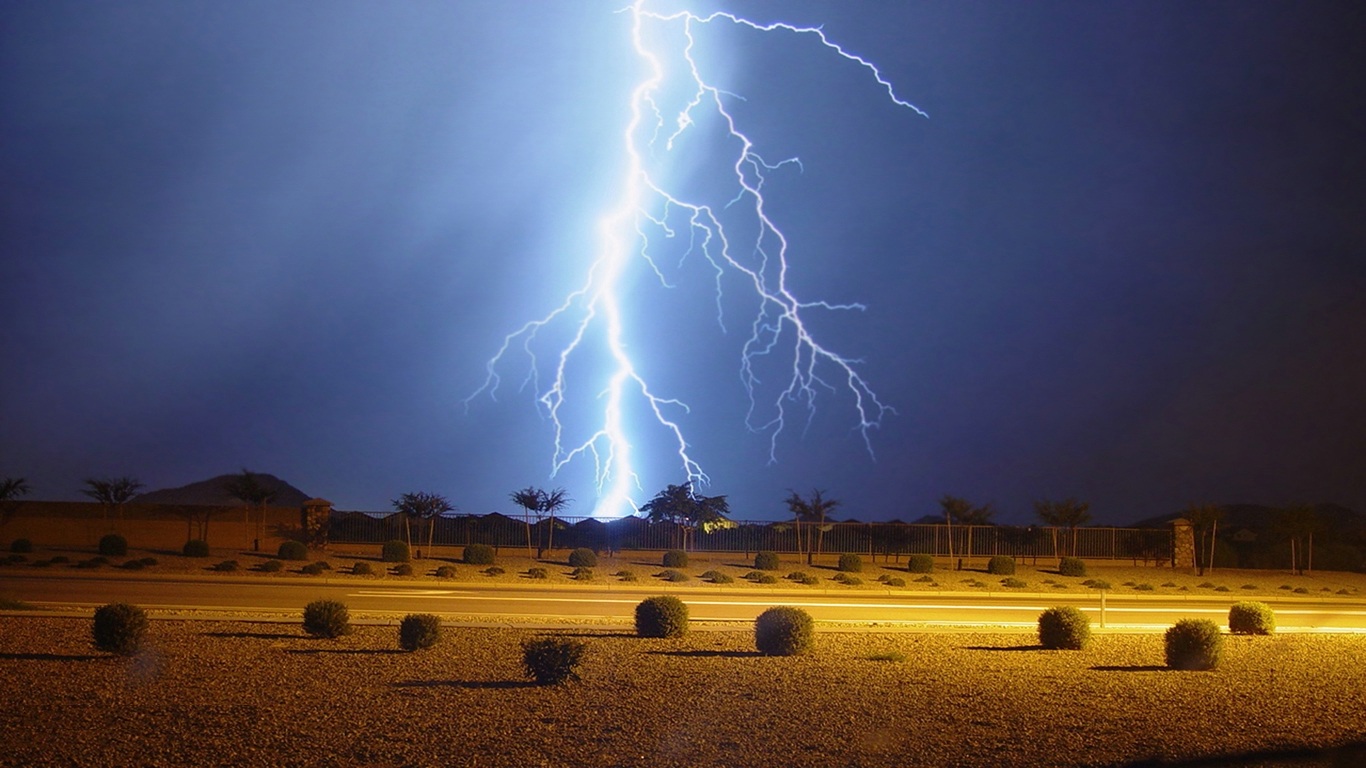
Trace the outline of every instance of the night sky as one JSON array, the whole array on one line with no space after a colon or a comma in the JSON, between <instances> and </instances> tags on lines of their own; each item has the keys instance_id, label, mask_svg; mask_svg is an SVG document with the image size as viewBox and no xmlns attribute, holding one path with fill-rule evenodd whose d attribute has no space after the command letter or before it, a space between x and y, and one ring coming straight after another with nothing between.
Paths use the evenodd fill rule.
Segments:
<instances>
[{"instance_id":1,"label":"night sky","mask_svg":"<svg viewBox=\"0 0 1366 768\"><path fill-rule=\"evenodd\" d=\"M767 175L767 210L789 240L789 286L803 300L866 304L866 311L809 315L818 341L848 358L894 413L863 443L847 391L822 389L812 418L794 409L769 463L769 434L748 432L739 357L750 319L736 283L725 285L726 331L718 327L714 279L704 261L667 259L671 289L647 274L625 286L630 344L653 388L692 407L679 421L696 459L741 519L780 518L788 490L822 489L843 502L838 518L910 520L935 511L945 493L995 505L1001 522L1029 522L1036 498L1089 500L1097 522L1123 524L1192 504L1333 502L1366 512L1366 14L1352 2L695 2L690 7L813 26L872 62L928 119L893 105L866 72L802 37L711 26L698 30L698 53L766 160L802 159ZM383 510L404 491L440 492L465 512L514 511L507 494L528 485L569 488L574 515L594 509L591 466L579 462L552 479L553 431L513 364L495 400L475 394L504 335L547 313L581 282L599 246L598 220L621 198L623 124L642 69L631 48L625 2L64 2L0 3L0 476L26 476L36 499L78 499L84 477L134 475L154 490L246 468L275 474L346 509ZM640 431L642 501L684 477L662 435ZM718 160L701 152L675 164L679 183L705 187Z\"/></svg>"}]
</instances>

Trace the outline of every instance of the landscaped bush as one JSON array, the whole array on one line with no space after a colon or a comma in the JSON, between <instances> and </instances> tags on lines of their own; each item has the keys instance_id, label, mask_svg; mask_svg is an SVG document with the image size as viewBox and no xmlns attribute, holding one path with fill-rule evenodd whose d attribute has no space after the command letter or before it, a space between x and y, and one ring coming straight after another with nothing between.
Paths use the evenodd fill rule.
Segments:
<instances>
[{"instance_id":1,"label":"landscaped bush","mask_svg":"<svg viewBox=\"0 0 1366 768\"><path fill-rule=\"evenodd\" d=\"M33 545L30 539L24 538L19 538L12 541L10 547L10 551L14 553L32 553L33 549Z\"/></svg>"},{"instance_id":2,"label":"landscaped bush","mask_svg":"<svg viewBox=\"0 0 1366 768\"><path fill-rule=\"evenodd\" d=\"M408 545L404 541L398 540L388 540L382 546L381 558L383 562L390 563L398 563L407 562L411 559Z\"/></svg>"},{"instance_id":3,"label":"landscaped bush","mask_svg":"<svg viewBox=\"0 0 1366 768\"><path fill-rule=\"evenodd\" d=\"M127 560L118 567L128 570L142 570L146 565L140 560ZM41 564L44 565L48 565L49 561L40 561L40 563L35 563L35 565Z\"/></svg>"},{"instance_id":4,"label":"landscaped bush","mask_svg":"<svg viewBox=\"0 0 1366 768\"><path fill-rule=\"evenodd\" d=\"M638 580L638 576L634 571L628 570L620 570L615 575L625 582L634 582Z\"/></svg>"},{"instance_id":5,"label":"landscaped bush","mask_svg":"<svg viewBox=\"0 0 1366 768\"><path fill-rule=\"evenodd\" d=\"M277 554L278 560L297 561L305 560L308 555L307 547L302 542L290 540L281 543L278 549Z\"/></svg>"},{"instance_id":6,"label":"landscaped bush","mask_svg":"<svg viewBox=\"0 0 1366 768\"><path fill-rule=\"evenodd\" d=\"M412 576L414 572L413 566L410 563L404 562L393 567L392 572L394 576Z\"/></svg>"},{"instance_id":7,"label":"landscaped bush","mask_svg":"<svg viewBox=\"0 0 1366 768\"><path fill-rule=\"evenodd\" d=\"M660 574L660 577L671 582L685 582L690 580L690 577L686 573L673 569L667 569Z\"/></svg>"},{"instance_id":8,"label":"landscaped bush","mask_svg":"<svg viewBox=\"0 0 1366 768\"><path fill-rule=\"evenodd\" d=\"M991 557L988 563L987 570L989 574L1006 576L1014 574L1016 565L1013 557L1001 555Z\"/></svg>"},{"instance_id":9,"label":"landscaped bush","mask_svg":"<svg viewBox=\"0 0 1366 768\"><path fill-rule=\"evenodd\" d=\"M932 556L928 554L912 554L908 556L907 570L912 573L932 573L934 565L934 560Z\"/></svg>"},{"instance_id":10,"label":"landscaped bush","mask_svg":"<svg viewBox=\"0 0 1366 768\"><path fill-rule=\"evenodd\" d=\"M150 567L158 564L158 559L151 557L145 557L138 560L141 565L145 567ZM56 557L51 562L57 562Z\"/></svg>"},{"instance_id":11,"label":"landscaped bush","mask_svg":"<svg viewBox=\"0 0 1366 768\"><path fill-rule=\"evenodd\" d=\"M464 548L462 555L462 561L467 564L472 565L493 565L495 562L495 552L492 546L485 544L470 544Z\"/></svg>"},{"instance_id":12,"label":"landscaped bush","mask_svg":"<svg viewBox=\"0 0 1366 768\"><path fill-rule=\"evenodd\" d=\"M800 573L796 579L797 583L804 585L811 586L818 585L821 579L813 574L804 573Z\"/></svg>"},{"instance_id":13,"label":"landscaped bush","mask_svg":"<svg viewBox=\"0 0 1366 768\"><path fill-rule=\"evenodd\" d=\"M325 563L319 563L315 562L304 566L300 569L302 574L315 576L320 575L325 571Z\"/></svg>"},{"instance_id":14,"label":"landscaped bush","mask_svg":"<svg viewBox=\"0 0 1366 768\"><path fill-rule=\"evenodd\" d=\"M132 655L138 651L143 637L148 627L148 621L145 613L141 608L125 603L113 603L102 606L95 611L92 631L94 646L100 650L122 655Z\"/></svg>"},{"instance_id":15,"label":"landscaped bush","mask_svg":"<svg viewBox=\"0 0 1366 768\"><path fill-rule=\"evenodd\" d=\"M527 572L528 577L534 579L549 579L549 572L543 567L530 567Z\"/></svg>"},{"instance_id":16,"label":"landscaped bush","mask_svg":"<svg viewBox=\"0 0 1366 768\"><path fill-rule=\"evenodd\" d=\"M669 596L650 597L639 603L635 610L635 624L637 635L641 637L660 638L681 637L688 632L689 611L686 605L677 597Z\"/></svg>"},{"instance_id":17,"label":"landscaped bush","mask_svg":"<svg viewBox=\"0 0 1366 768\"><path fill-rule=\"evenodd\" d=\"M108 557L119 557L126 556L128 548L127 540L121 535L115 533L111 533L104 536L100 539L98 547L99 554Z\"/></svg>"},{"instance_id":18,"label":"landscaped bush","mask_svg":"<svg viewBox=\"0 0 1366 768\"><path fill-rule=\"evenodd\" d=\"M555 685L570 679L579 680L576 668L581 662L587 647L584 642L561 638L543 638L531 640L527 640L522 643L523 663L526 673L541 685Z\"/></svg>"},{"instance_id":19,"label":"landscaped bush","mask_svg":"<svg viewBox=\"0 0 1366 768\"><path fill-rule=\"evenodd\" d=\"M1164 638L1166 663L1169 668L1184 670L1205 670L1214 668L1220 660L1223 644L1223 638L1218 627L1213 621L1206 619L1182 619L1166 631Z\"/></svg>"},{"instance_id":20,"label":"landscaped bush","mask_svg":"<svg viewBox=\"0 0 1366 768\"><path fill-rule=\"evenodd\" d=\"M665 568L684 568L688 566L688 556L686 552L679 550L670 550L665 553L663 557L662 564Z\"/></svg>"},{"instance_id":21,"label":"landscaped bush","mask_svg":"<svg viewBox=\"0 0 1366 768\"><path fill-rule=\"evenodd\" d=\"M1000 581L1001 585L1007 588L1024 588L1029 585L1026 581L1013 577L1008 577Z\"/></svg>"},{"instance_id":22,"label":"landscaped bush","mask_svg":"<svg viewBox=\"0 0 1366 768\"><path fill-rule=\"evenodd\" d=\"M589 581L593 580L595 574L592 568L580 566L575 568L571 574L571 578L581 581Z\"/></svg>"},{"instance_id":23,"label":"landscaped bush","mask_svg":"<svg viewBox=\"0 0 1366 768\"><path fill-rule=\"evenodd\" d=\"M222 572L233 572L238 570L240 564L235 560L227 560L218 563L211 568L215 571Z\"/></svg>"},{"instance_id":24,"label":"landscaped bush","mask_svg":"<svg viewBox=\"0 0 1366 768\"><path fill-rule=\"evenodd\" d=\"M89 569L97 568L108 563L104 558L97 557L79 561L75 566L76 568Z\"/></svg>"},{"instance_id":25,"label":"landscaped bush","mask_svg":"<svg viewBox=\"0 0 1366 768\"><path fill-rule=\"evenodd\" d=\"M483 569L482 573L490 577L499 576L505 574L506 572L504 568L497 566L491 566Z\"/></svg>"},{"instance_id":26,"label":"landscaped bush","mask_svg":"<svg viewBox=\"0 0 1366 768\"><path fill-rule=\"evenodd\" d=\"M352 575L366 576L373 575L373 566L368 562L362 561L358 561L352 564L350 571Z\"/></svg>"},{"instance_id":27,"label":"landscaped bush","mask_svg":"<svg viewBox=\"0 0 1366 768\"><path fill-rule=\"evenodd\" d=\"M888 577L884 583L890 587L905 587L906 583L905 579L898 577Z\"/></svg>"},{"instance_id":28,"label":"landscaped bush","mask_svg":"<svg viewBox=\"0 0 1366 768\"><path fill-rule=\"evenodd\" d=\"M54 565L59 564L66 564L70 562L70 559L66 556L62 555L58 555L50 558L49 562Z\"/></svg>"},{"instance_id":29,"label":"landscaped bush","mask_svg":"<svg viewBox=\"0 0 1366 768\"><path fill-rule=\"evenodd\" d=\"M733 583L734 578L723 572L713 569L705 572L701 574L701 578L716 584L724 584Z\"/></svg>"},{"instance_id":30,"label":"landscaped bush","mask_svg":"<svg viewBox=\"0 0 1366 768\"><path fill-rule=\"evenodd\" d=\"M1081 577L1086 575L1086 565L1082 559L1075 557L1063 557L1060 562L1059 568L1059 572L1062 576L1075 577Z\"/></svg>"},{"instance_id":31,"label":"landscaped bush","mask_svg":"<svg viewBox=\"0 0 1366 768\"><path fill-rule=\"evenodd\" d=\"M766 573L761 575L756 581L760 584L774 584L778 582L778 579L775 575Z\"/></svg>"},{"instance_id":32,"label":"landscaped bush","mask_svg":"<svg viewBox=\"0 0 1366 768\"><path fill-rule=\"evenodd\" d=\"M844 553L839 556L837 570L841 572L850 573L858 573L863 571L863 564L860 556L852 553Z\"/></svg>"},{"instance_id":33,"label":"landscaped bush","mask_svg":"<svg viewBox=\"0 0 1366 768\"><path fill-rule=\"evenodd\" d=\"M813 642L814 624L809 614L802 609L786 606L777 606L769 609L760 614L755 623L755 640L757 649L765 655L784 656L802 653L810 649Z\"/></svg>"},{"instance_id":34,"label":"landscaped bush","mask_svg":"<svg viewBox=\"0 0 1366 768\"><path fill-rule=\"evenodd\" d=\"M308 634L317 637L333 639L350 633L348 609L343 603L331 600L319 600L310 603L305 607L303 618L303 627Z\"/></svg>"},{"instance_id":35,"label":"landscaped bush","mask_svg":"<svg viewBox=\"0 0 1366 768\"><path fill-rule=\"evenodd\" d=\"M399 644L402 649L412 651L431 648L438 642L441 636L441 619L437 616L429 614L409 614L402 619L399 626Z\"/></svg>"},{"instance_id":36,"label":"landscaped bush","mask_svg":"<svg viewBox=\"0 0 1366 768\"><path fill-rule=\"evenodd\" d=\"M455 578L457 571L453 566L447 565L436 567L435 572L435 576L439 578Z\"/></svg>"},{"instance_id":37,"label":"landscaped bush","mask_svg":"<svg viewBox=\"0 0 1366 768\"><path fill-rule=\"evenodd\" d=\"M934 584L934 578L930 576L926 575L918 576L914 581L918 583L923 583Z\"/></svg>"},{"instance_id":38,"label":"landscaped bush","mask_svg":"<svg viewBox=\"0 0 1366 768\"><path fill-rule=\"evenodd\" d=\"M853 586L857 586L862 584L863 580L859 577L843 572L839 572L833 577L833 580L846 585Z\"/></svg>"},{"instance_id":39,"label":"landscaped bush","mask_svg":"<svg viewBox=\"0 0 1366 768\"><path fill-rule=\"evenodd\" d=\"M1039 615L1038 622L1038 635L1040 644L1049 649L1082 650L1090 640L1090 620L1079 608L1071 606L1049 608Z\"/></svg>"},{"instance_id":40,"label":"landscaped bush","mask_svg":"<svg viewBox=\"0 0 1366 768\"><path fill-rule=\"evenodd\" d=\"M199 539L190 539L182 546L182 554L186 557L203 558L209 556L209 547L206 541Z\"/></svg>"},{"instance_id":41,"label":"landscaped bush","mask_svg":"<svg viewBox=\"0 0 1366 768\"><path fill-rule=\"evenodd\" d=\"M769 551L762 551L755 554L754 565L754 569L762 571L777 571L780 567L779 556L775 552Z\"/></svg>"},{"instance_id":42,"label":"landscaped bush","mask_svg":"<svg viewBox=\"0 0 1366 768\"><path fill-rule=\"evenodd\" d=\"M592 568L597 566L597 555L593 550L581 547L571 551L568 557L568 565L577 568Z\"/></svg>"},{"instance_id":43,"label":"landscaped bush","mask_svg":"<svg viewBox=\"0 0 1366 768\"><path fill-rule=\"evenodd\" d=\"M1262 602L1252 601L1241 601L1231 606L1228 618L1228 625L1231 632L1235 634L1255 634L1264 635L1274 633L1275 625L1274 613L1270 606Z\"/></svg>"},{"instance_id":44,"label":"landscaped bush","mask_svg":"<svg viewBox=\"0 0 1366 768\"><path fill-rule=\"evenodd\" d=\"M283 568L283 563L279 560L272 559L261 563L258 567L260 571L272 573L281 571Z\"/></svg>"}]
</instances>

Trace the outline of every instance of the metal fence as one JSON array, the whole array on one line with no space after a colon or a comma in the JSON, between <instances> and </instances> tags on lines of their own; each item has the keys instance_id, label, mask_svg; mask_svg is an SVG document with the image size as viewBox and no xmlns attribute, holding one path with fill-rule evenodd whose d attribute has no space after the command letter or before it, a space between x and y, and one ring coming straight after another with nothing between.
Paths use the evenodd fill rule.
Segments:
<instances>
[{"instance_id":1,"label":"metal fence","mask_svg":"<svg viewBox=\"0 0 1366 768\"><path fill-rule=\"evenodd\" d=\"M895 560L916 552L941 557L983 558L1003 554L1022 559L1053 559L1069 555L1089 559L1131 560L1135 562L1171 562L1173 533L1166 529L1080 527L1073 529L1035 526L959 525L841 522L820 524L789 521L739 521L732 527L706 532L637 517L610 519L574 517L555 518L553 532L550 519L517 518L496 514L442 517L434 521L416 520L410 522L412 540L440 546L464 546L477 543L510 548L537 548L553 544L554 549L585 547L600 551L688 549L692 551L750 553L767 550L782 553L855 553ZM355 512L333 512L328 538L335 543L376 544L405 536L405 520L398 514L379 515Z\"/></svg>"}]
</instances>

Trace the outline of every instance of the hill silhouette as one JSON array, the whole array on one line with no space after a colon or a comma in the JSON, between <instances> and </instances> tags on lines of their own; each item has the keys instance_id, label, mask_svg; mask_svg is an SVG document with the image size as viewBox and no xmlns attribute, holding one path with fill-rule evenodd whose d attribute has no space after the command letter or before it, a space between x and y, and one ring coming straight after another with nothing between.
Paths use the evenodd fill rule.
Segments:
<instances>
[{"instance_id":1,"label":"hill silhouette","mask_svg":"<svg viewBox=\"0 0 1366 768\"><path fill-rule=\"evenodd\" d=\"M229 482L238 477L240 472L218 476L179 487L151 491L136 496L132 501L136 503L214 506L241 506L242 502L230 494L225 488ZM274 491L275 495L269 505L275 507L299 507L307 500L312 497L278 477L265 473L254 473L261 485Z\"/></svg>"}]
</instances>

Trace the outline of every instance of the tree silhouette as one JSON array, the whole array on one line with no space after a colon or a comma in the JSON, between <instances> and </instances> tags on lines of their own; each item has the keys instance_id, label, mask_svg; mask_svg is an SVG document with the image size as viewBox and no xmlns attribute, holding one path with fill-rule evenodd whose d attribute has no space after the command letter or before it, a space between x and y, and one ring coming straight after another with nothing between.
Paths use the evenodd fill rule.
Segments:
<instances>
[{"instance_id":1,"label":"tree silhouette","mask_svg":"<svg viewBox=\"0 0 1366 768\"><path fill-rule=\"evenodd\" d=\"M525 510L524 520L527 542L528 556L531 556L532 543L529 517L534 513L539 523L541 517L540 510L541 498L545 491L529 486L528 487L511 493L510 497L513 502ZM542 554L538 551L537 558Z\"/></svg>"},{"instance_id":2,"label":"tree silhouette","mask_svg":"<svg viewBox=\"0 0 1366 768\"><path fill-rule=\"evenodd\" d=\"M1041 500L1034 503L1036 513L1044 523L1054 528L1053 535L1053 546L1055 555L1058 554L1056 527L1067 527L1071 534L1071 554L1075 556L1076 550L1076 529L1090 520L1089 503L1081 502L1072 497L1060 502Z\"/></svg>"},{"instance_id":3,"label":"tree silhouette","mask_svg":"<svg viewBox=\"0 0 1366 768\"><path fill-rule=\"evenodd\" d=\"M391 502L395 510L403 516L404 520L406 542L412 547L411 532L411 523L413 519L426 520L428 524L428 551L432 546L436 519L448 512L454 511L455 507L443 495L423 492L403 493L399 498ZM419 550L418 559L422 558Z\"/></svg>"},{"instance_id":4,"label":"tree silhouette","mask_svg":"<svg viewBox=\"0 0 1366 768\"><path fill-rule=\"evenodd\" d=\"M259 514L256 534L253 544L253 551L259 551L264 525L266 508L276 495L277 490L266 485L261 475L244 468L225 482L222 487L224 491L244 504L244 524L250 526L250 511L255 508Z\"/></svg>"},{"instance_id":5,"label":"tree silhouette","mask_svg":"<svg viewBox=\"0 0 1366 768\"><path fill-rule=\"evenodd\" d=\"M1273 528L1289 540L1291 547L1291 560L1292 570L1301 574L1312 571L1312 557L1313 535L1319 528L1319 521L1316 509L1309 504L1297 504L1276 511L1273 515ZM1306 551L1307 540L1307 556L1301 557ZM1300 566L1303 558L1304 565Z\"/></svg>"},{"instance_id":6,"label":"tree silhouette","mask_svg":"<svg viewBox=\"0 0 1366 768\"><path fill-rule=\"evenodd\" d=\"M1183 512L1192 527L1196 541L1196 562L1198 575L1204 575L1207 570L1212 572L1214 568L1214 554L1218 523L1224 516L1224 508L1213 504L1191 504Z\"/></svg>"},{"instance_id":7,"label":"tree silhouette","mask_svg":"<svg viewBox=\"0 0 1366 768\"><path fill-rule=\"evenodd\" d=\"M553 551L553 538L556 522L556 514L573 501L567 495L567 491L561 487L551 491L543 493L540 504L541 510L549 516L549 525L547 549Z\"/></svg>"},{"instance_id":8,"label":"tree silhouette","mask_svg":"<svg viewBox=\"0 0 1366 768\"><path fill-rule=\"evenodd\" d=\"M80 492L96 501L101 505L103 515L107 521L109 511L113 510L117 512L118 526L122 526L124 508L127 502L132 499L143 486L141 482L130 476L108 479L89 478L83 482L87 487Z\"/></svg>"},{"instance_id":9,"label":"tree silhouette","mask_svg":"<svg viewBox=\"0 0 1366 768\"><path fill-rule=\"evenodd\" d=\"M814 489L809 498L804 498L796 492L789 489L790 495L784 500L798 524L798 542L801 547L801 523L807 523L815 525L817 536L814 551L819 552L823 546L823 536L828 527L826 520L829 512L841 505L838 500L824 498L824 490ZM814 552L811 546L811 532L808 528L806 552L808 566L813 563Z\"/></svg>"},{"instance_id":10,"label":"tree silhouette","mask_svg":"<svg viewBox=\"0 0 1366 768\"><path fill-rule=\"evenodd\" d=\"M736 525L728 519L729 505L725 496L704 496L694 493L690 481L680 485L670 485L641 507L641 511L646 513L649 520L654 523L667 522L676 525L680 532L679 547L687 550L689 539L694 531L700 528L705 533Z\"/></svg>"},{"instance_id":11,"label":"tree silhouette","mask_svg":"<svg viewBox=\"0 0 1366 768\"><path fill-rule=\"evenodd\" d=\"M18 498L29 493L31 489L22 476L17 478L7 477L0 481L0 524L8 523L19 507Z\"/></svg>"}]
</instances>

